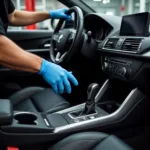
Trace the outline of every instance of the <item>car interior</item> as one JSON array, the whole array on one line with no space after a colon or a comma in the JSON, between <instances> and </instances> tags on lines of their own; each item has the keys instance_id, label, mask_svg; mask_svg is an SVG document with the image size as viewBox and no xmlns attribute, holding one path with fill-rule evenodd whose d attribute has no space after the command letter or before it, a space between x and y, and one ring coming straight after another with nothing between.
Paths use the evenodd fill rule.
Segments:
<instances>
[{"instance_id":1,"label":"car interior","mask_svg":"<svg viewBox=\"0 0 150 150\"><path fill-rule=\"evenodd\" d=\"M113 16L97 13L80 0L58 0L70 9L66 13L74 15L73 20L65 21L60 19L53 32L45 30L39 30L27 31L23 30L17 31L9 31L7 36L23 49L29 52L37 55L61 66L70 71L75 75L79 82L79 87L72 86L72 93L59 95L53 92L49 85L38 75L20 71L11 70L0 65L0 149L5 150L9 147L19 148L19 150L106 150L129 150L133 149L137 150L150 149L149 139L150 129L149 123L150 111L149 107L150 105L150 77L150 42L149 26L150 20L150 16L148 12L129 15L123 17Z\"/></svg>"}]
</instances>

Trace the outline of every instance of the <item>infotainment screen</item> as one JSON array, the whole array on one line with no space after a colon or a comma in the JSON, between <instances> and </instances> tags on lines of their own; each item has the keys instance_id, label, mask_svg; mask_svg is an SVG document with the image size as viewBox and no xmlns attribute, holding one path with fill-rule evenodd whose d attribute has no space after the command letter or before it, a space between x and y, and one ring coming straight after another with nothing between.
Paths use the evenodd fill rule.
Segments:
<instances>
[{"instance_id":1,"label":"infotainment screen","mask_svg":"<svg viewBox=\"0 0 150 150\"><path fill-rule=\"evenodd\" d=\"M150 16L148 12L143 13L135 14L131 15L123 16L122 21L120 33L120 36L148 36L149 34L149 30Z\"/></svg>"}]
</instances>

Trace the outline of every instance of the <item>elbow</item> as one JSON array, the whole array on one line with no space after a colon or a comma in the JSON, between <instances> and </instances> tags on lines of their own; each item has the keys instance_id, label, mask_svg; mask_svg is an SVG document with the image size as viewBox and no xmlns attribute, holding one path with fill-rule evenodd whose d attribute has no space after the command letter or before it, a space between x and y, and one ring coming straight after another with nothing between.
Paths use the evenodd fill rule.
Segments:
<instances>
[{"instance_id":1,"label":"elbow","mask_svg":"<svg viewBox=\"0 0 150 150\"><path fill-rule=\"evenodd\" d=\"M14 25L15 21L15 10L13 13L9 14L8 18L9 22L10 25Z\"/></svg>"},{"instance_id":2,"label":"elbow","mask_svg":"<svg viewBox=\"0 0 150 150\"><path fill-rule=\"evenodd\" d=\"M0 34L0 65L3 58L3 49L8 43L7 44L7 39L4 35Z\"/></svg>"}]
</instances>

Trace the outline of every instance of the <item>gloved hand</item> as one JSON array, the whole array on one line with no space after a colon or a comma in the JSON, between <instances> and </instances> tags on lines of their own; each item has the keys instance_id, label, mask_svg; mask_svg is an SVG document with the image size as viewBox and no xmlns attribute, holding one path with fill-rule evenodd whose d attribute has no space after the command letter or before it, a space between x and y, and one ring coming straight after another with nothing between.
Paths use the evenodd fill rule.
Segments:
<instances>
[{"instance_id":1,"label":"gloved hand","mask_svg":"<svg viewBox=\"0 0 150 150\"><path fill-rule=\"evenodd\" d=\"M71 86L69 81L70 81L76 86L78 85L78 81L76 79L72 74L73 73L69 72L61 67L61 66L55 64L47 61L44 59L43 58L41 68L39 73L37 74L39 74L44 78L47 83L51 85L55 93L59 93L61 94L65 92L66 91L67 93L71 93Z\"/></svg>"},{"instance_id":2,"label":"gloved hand","mask_svg":"<svg viewBox=\"0 0 150 150\"><path fill-rule=\"evenodd\" d=\"M53 10L54 11L49 11L50 15L50 18L53 19L60 19L71 20L72 16L71 18L71 15L67 15L66 13L68 9L64 8L63 9Z\"/></svg>"}]
</instances>

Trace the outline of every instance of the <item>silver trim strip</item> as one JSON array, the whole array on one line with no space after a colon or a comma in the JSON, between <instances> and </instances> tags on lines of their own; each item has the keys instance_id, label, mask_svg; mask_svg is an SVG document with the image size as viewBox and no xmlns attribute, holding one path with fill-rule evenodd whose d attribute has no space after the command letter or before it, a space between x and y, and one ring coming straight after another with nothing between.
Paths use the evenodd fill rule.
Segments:
<instances>
[{"instance_id":1,"label":"silver trim strip","mask_svg":"<svg viewBox=\"0 0 150 150\"><path fill-rule=\"evenodd\" d=\"M106 92L104 91L106 86L109 82L109 79L107 79L102 86L97 94L95 98L95 103L99 102L99 101L101 97L101 95L105 94L102 92Z\"/></svg>"},{"instance_id":2,"label":"silver trim strip","mask_svg":"<svg viewBox=\"0 0 150 150\"><path fill-rule=\"evenodd\" d=\"M48 127L49 126L51 125L49 124L46 118L44 118L44 121Z\"/></svg>"},{"instance_id":3,"label":"silver trim strip","mask_svg":"<svg viewBox=\"0 0 150 150\"><path fill-rule=\"evenodd\" d=\"M126 51L114 49L110 49L102 48L102 50L111 51L115 52L116 50L116 52L129 53L136 54L138 52L130 51Z\"/></svg>"},{"instance_id":4,"label":"silver trim strip","mask_svg":"<svg viewBox=\"0 0 150 150\"><path fill-rule=\"evenodd\" d=\"M114 117L122 111L122 110L126 105L130 99L131 97L137 89L133 89L135 90L132 90L125 100L119 108L118 110L117 110L113 113L109 115L97 118L90 120L88 120L72 124L67 125L65 126L59 127L54 130L54 133L58 133L61 132L66 131L72 128L72 129L78 127L84 126L91 123L94 124L92 123L98 124L99 122L100 121L112 118Z\"/></svg>"},{"instance_id":5,"label":"silver trim strip","mask_svg":"<svg viewBox=\"0 0 150 150\"><path fill-rule=\"evenodd\" d=\"M51 46L51 44L46 44L45 43L44 48L50 48Z\"/></svg>"},{"instance_id":6,"label":"silver trim strip","mask_svg":"<svg viewBox=\"0 0 150 150\"><path fill-rule=\"evenodd\" d=\"M28 114L33 115L38 118L36 114L31 112L17 112L13 114L15 115L13 116L24 114Z\"/></svg>"},{"instance_id":7,"label":"silver trim strip","mask_svg":"<svg viewBox=\"0 0 150 150\"><path fill-rule=\"evenodd\" d=\"M31 53L38 52L49 52L49 49L28 49L30 50L26 50L26 51Z\"/></svg>"}]
</instances>

